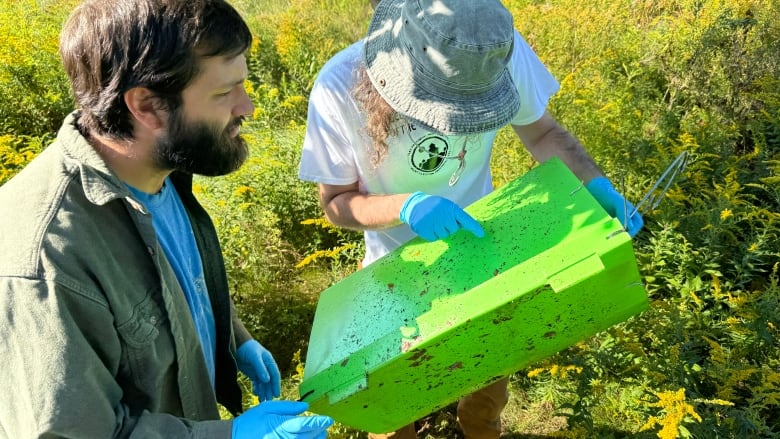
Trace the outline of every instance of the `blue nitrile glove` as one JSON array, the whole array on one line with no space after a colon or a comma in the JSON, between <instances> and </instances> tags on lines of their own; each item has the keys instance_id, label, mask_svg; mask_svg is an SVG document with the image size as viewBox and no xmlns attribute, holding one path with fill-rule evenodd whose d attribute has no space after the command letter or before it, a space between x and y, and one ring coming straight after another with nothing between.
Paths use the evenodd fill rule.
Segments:
<instances>
[{"instance_id":1,"label":"blue nitrile glove","mask_svg":"<svg viewBox=\"0 0 780 439\"><path fill-rule=\"evenodd\" d=\"M280 396L280 371L271 353L258 342L255 340L249 340L241 345L236 352L237 368L248 377L249 377L253 384L253 393L258 397L260 401L268 401Z\"/></svg>"},{"instance_id":2,"label":"blue nitrile glove","mask_svg":"<svg viewBox=\"0 0 780 439\"><path fill-rule=\"evenodd\" d=\"M232 429L232 439L287 439L291 438L306 439L324 439L327 435L326 429L334 423L333 419L326 416L297 416L308 409L308 403L304 402L284 401L267 401L251 408L233 420Z\"/></svg>"},{"instance_id":3,"label":"blue nitrile glove","mask_svg":"<svg viewBox=\"0 0 780 439\"><path fill-rule=\"evenodd\" d=\"M643 226L643 219L641 215L638 211L631 215L635 208L633 204L626 200L614 187L607 177L596 177L589 182L586 187L591 194L608 213L619 220L631 237L635 236ZM631 217L626 218L627 215Z\"/></svg>"},{"instance_id":4,"label":"blue nitrile glove","mask_svg":"<svg viewBox=\"0 0 780 439\"><path fill-rule=\"evenodd\" d=\"M400 211L399 217L403 222L408 224L415 233L428 241L433 241L445 238L463 228L471 232L476 236L480 238L484 236L484 231L479 223L456 204L445 198L426 194L418 191L412 194L406 199Z\"/></svg>"}]
</instances>

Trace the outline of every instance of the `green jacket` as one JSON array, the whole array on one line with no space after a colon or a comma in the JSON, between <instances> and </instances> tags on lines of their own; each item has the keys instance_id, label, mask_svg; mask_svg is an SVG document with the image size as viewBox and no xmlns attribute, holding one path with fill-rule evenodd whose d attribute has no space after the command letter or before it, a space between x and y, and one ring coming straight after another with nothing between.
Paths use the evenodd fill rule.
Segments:
<instances>
[{"instance_id":1,"label":"green jacket","mask_svg":"<svg viewBox=\"0 0 780 439\"><path fill-rule=\"evenodd\" d=\"M211 220L191 193L191 175L171 175L175 185L188 211L201 254L217 327L216 392L212 389L199 341L184 294L158 243L149 214L74 127L72 114L65 121L54 143L0 189L0 391L0 438L58 437L83 438L136 437L142 438L231 437L231 421L220 421L217 400L235 414L241 410L241 392L236 381L235 348L251 337L237 318L229 294L221 250Z\"/></svg>"}]
</instances>

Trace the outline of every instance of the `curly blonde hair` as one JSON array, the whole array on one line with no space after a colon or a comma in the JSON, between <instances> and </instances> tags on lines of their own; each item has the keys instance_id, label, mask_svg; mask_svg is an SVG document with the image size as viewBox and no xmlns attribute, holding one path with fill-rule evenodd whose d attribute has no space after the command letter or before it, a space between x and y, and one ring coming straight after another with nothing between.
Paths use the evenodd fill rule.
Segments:
<instances>
[{"instance_id":1,"label":"curly blonde hair","mask_svg":"<svg viewBox=\"0 0 780 439\"><path fill-rule=\"evenodd\" d=\"M388 150L387 140L395 131L393 124L398 118L398 114L385 100L378 92L372 83L367 73L365 65L361 64L357 72L357 80L351 94L366 116L365 132L372 139L371 162L375 167L386 157Z\"/></svg>"}]
</instances>

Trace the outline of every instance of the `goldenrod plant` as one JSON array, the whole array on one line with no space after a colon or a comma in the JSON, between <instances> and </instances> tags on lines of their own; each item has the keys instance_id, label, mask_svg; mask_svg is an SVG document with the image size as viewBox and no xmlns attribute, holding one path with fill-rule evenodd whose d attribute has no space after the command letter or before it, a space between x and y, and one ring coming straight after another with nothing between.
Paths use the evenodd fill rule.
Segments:
<instances>
[{"instance_id":1,"label":"goldenrod plant","mask_svg":"<svg viewBox=\"0 0 780 439\"><path fill-rule=\"evenodd\" d=\"M63 118L74 107L68 83L60 63L58 52L58 36L62 20L74 4L75 0L55 0L43 2L28 0L7 0L0 9L0 34L2 38L0 45L0 185L17 172L51 141Z\"/></svg>"}]
</instances>

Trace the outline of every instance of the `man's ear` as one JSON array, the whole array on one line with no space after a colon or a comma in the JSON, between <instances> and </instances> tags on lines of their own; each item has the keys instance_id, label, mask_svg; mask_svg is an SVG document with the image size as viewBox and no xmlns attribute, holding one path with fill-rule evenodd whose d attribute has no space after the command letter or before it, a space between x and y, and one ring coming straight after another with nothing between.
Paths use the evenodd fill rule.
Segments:
<instances>
[{"instance_id":1,"label":"man's ear","mask_svg":"<svg viewBox=\"0 0 780 439\"><path fill-rule=\"evenodd\" d=\"M128 90L124 93L124 100L129 111L137 122L150 130L156 130L163 127L166 119L166 112L160 104L159 98L150 90L144 87L135 87Z\"/></svg>"}]
</instances>

